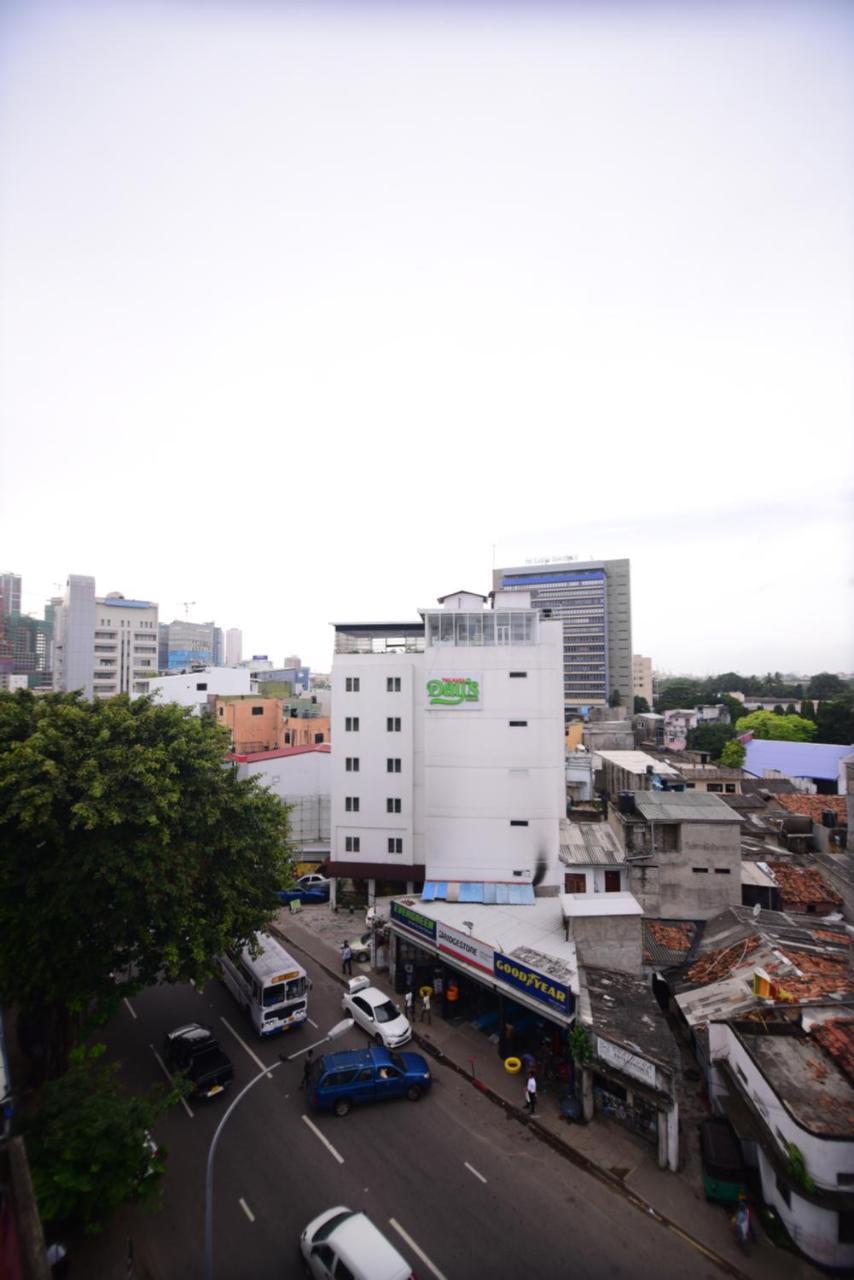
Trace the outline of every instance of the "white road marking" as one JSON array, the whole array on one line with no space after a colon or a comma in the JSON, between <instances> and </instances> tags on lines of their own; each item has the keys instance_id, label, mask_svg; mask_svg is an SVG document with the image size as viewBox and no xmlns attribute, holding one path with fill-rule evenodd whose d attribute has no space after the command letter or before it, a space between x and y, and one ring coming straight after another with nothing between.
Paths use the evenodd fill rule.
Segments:
<instances>
[{"instance_id":1,"label":"white road marking","mask_svg":"<svg viewBox=\"0 0 854 1280\"><path fill-rule=\"evenodd\" d=\"M254 1215L248 1206L245 1199L239 1197L239 1203L245 1214L250 1222L254 1223L255 1219Z\"/></svg>"},{"instance_id":2,"label":"white road marking","mask_svg":"<svg viewBox=\"0 0 854 1280\"><path fill-rule=\"evenodd\" d=\"M225 1018L221 1017L222 1022L261 1070L265 1070L267 1066L255 1053L251 1048L241 1037ZM267 1071L268 1078L271 1078L271 1072Z\"/></svg>"},{"instance_id":3,"label":"white road marking","mask_svg":"<svg viewBox=\"0 0 854 1280\"><path fill-rule=\"evenodd\" d=\"M152 1044L150 1045L152 1052L170 1084L174 1083L173 1079L165 1065L161 1057ZM193 1118L194 1113L187 1103L185 1098L181 1097L181 1102L190 1118Z\"/></svg>"},{"instance_id":4,"label":"white road marking","mask_svg":"<svg viewBox=\"0 0 854 1280\"><path fill-rule=\"evenodd\" d=\"M431 1261L404 1229L400 1225L396 1220L392 1218L388 1221L423 1263L438 1280L447 1280L444 1275Z\"/></svg>"},{"instance_id":5,"label":"white road marking","mask_svg":"<svg viewBox=\"0 0 854 1280\"><path fill-rule=\"evenodd\" d=\"M468 1162L464 1162L464 1166L477 1178L483 1183L487 1184L487 1179Z\"/></svg>"},{"instance_id":6,"label":"white road marking","mask_svg":"<svg viewBox=\"0 0 854 1280\"><path fill-rule=\"evenodd\" d=\"M138 1018L137 1014L130 1003L129 999L126 996L124 999L124 1003L134 1019Z\"/></svg>"},{"instance_id":7,"label":"white road marking","mask_svg":"<svg viewBox=\"0 0 854 1280\"><path fill-rule=\"evenodd\" d=\"M311 1024L310 1025L316 1029L318 1029L318 1024L315 1022L309 1017L307 1017L307 1021Z\"/></svg>"},{"instance_id":8,"label":"white road marking","mask_svg":"<svg viewBox=\"0 0 854 1280\"><path fill-rule=\"evenodd\" d=\"M313 1123L308 1116L303 1115L302 1119L316 1136L330 1152L339 1164L344 1164L344 1159L318 1128Z\"/></svg>"}]
</instances>

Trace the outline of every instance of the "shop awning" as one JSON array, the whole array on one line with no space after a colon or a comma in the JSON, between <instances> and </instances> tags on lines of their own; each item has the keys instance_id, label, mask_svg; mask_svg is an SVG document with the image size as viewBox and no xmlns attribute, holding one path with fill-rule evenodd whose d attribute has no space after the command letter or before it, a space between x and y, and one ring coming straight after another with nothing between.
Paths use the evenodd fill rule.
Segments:
<instances>
[{"instance_id":1,"label":"shop awning","mask_svg":"<svg viewBox=\"0 0 854 1280\"><path fill-rule=\"evenodd\" d=\"M534 889L531 884L515 884L488 882L477 882L429 881L424 884L421 896L422 901L443 901L465 903L481 903L489 905L533 905L535 900Z\"/></svg>"}]
</instances>

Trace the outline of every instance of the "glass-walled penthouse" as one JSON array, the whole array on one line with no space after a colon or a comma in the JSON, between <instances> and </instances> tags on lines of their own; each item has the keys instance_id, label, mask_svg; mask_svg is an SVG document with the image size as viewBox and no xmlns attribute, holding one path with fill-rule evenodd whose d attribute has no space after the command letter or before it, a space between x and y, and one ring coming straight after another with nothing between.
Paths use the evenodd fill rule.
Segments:
<instances>
[{"instance_id":1,"label":"glass-walled penthouse","mask_svg":"<svg viewBox=\"0 0 854 1280\"><path fill-rule=\"evenodd\" d=\"M335 653L352 655L363 654L403 654L423 652L425 647L424 624L419 622L395 623L335 624Z\"/></svg>"},{"instance_id":2,"label":"glass-walled penthouse","mask_svg":"<svg viewBox=\"0 0 854 1280\"><path fill-rule=\"evenodd\" d=\"M538 639L538 614L536 610L456 611L424 611L425 634L427 647L445 646L472 647L536 644Z\"/></svg>"}]
</instances>

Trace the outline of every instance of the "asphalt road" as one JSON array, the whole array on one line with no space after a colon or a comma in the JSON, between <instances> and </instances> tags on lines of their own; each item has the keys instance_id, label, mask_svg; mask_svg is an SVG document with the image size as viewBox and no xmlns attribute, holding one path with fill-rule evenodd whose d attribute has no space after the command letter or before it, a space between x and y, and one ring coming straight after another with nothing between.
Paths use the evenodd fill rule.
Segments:
<instances>
[{"instance_id":1,"label":"asphalt road","mask_svg":"<svg viewBox=\"0 0 854 1280\"><path fill-rule=\"evenodd\" d=\"M431 1063L435 1087L418 1104L402 1100L358 1109L345 1118L308 1113L299 1086L303 1062L298 1057L259 1082L235 1110L220 1140L215 1163L215 1280L282 1280L303 1275L298 1248L299 1231L320 1211L337 1204L365 1210L410 1262L419 1280L447 1280L591 1277L697 1280L720 1275L704 1257L546 1146L451 1070ZM156 1214L134 1207L113 1232L113 1261L123 1251L125 1234L132 1233L140 1271L159 1280L201 1280L205 1165L209 1143L226 1106L260 1069L320 1038L341 1016L341 986L309 964L314 983L308 1011L314 1024L271 1040L259 1040L224 987L213 981L201 994L189 987L156 987L135 997L104 1033L109 1048L122 1062L127 1084L142 1091L163 1074L155 1056L165 1031L188 1020L211 1023L235 1066L235 1082L224 1098L174 1109L158 1123L154 1136L170 1149L161 1210ZM109 1239L80 1258L79 1275L124 1275L105 1262ZM333 1047L362 1047L368 1039L355 1029Z\"/></svg>"}]
</instances>

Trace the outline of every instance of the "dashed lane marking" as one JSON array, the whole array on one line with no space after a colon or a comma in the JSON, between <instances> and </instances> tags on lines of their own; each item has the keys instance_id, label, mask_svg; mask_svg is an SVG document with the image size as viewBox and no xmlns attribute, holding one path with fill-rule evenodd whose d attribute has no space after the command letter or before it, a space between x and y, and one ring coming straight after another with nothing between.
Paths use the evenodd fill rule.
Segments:
<instances>
[{"instance_id":1,"label":"dashed lane marking","mask_svg":"<svg viewBox=\"0 0 854 1280\"><path fill-rule=\"evenodd\" d=\"M464 1166L477 1178L483 1183L487 1184L487 1179L468 1162L464 1162Z\"/></svg>"},{"instance_id":2,"label":"dashed lane marking","mask_svg":"<svg viewBox=\"0 0 854 1280\"><path fill-rule=\"evenodd\" d=\"M339 1164L344 1164L344 1159L324 1135L313 1123L308 1116L303 1115L302 1120L329 1151Z\"/></svg>"},{"instance_id":3,"label":"dashed lane marking","mask_svg":"<svg viewBox=\"0 0 854 1280\"><path fill-rule=\"evenodd\" d=\"M150 1048L162 1070L170 1084L174 1084L173 1079L160 1055L151 1043ZM182 1096L180 1100L189 1117L193 1119L194 1113L184 1098Z\"/></svg>"},{"instance_id":4,"label":"dashed lane marking","mask_svg":"<svg viewBox=\"0 0 854 1280\"><path fill-rule=\"evenodd\" d=\"M226 1027L261 1070L266 1070L268 1065L261 1060L230 1024L225 1017L221 1017L221 1020ZM267 1069L267 1077L271 1078L271 1073Z\"/></svg>"},{"instance_id":5,"label":"dashed lane marking","mask_svg":"<svg viewBox=\"0 0 854 1280\"><path fill-rule=\"evenodd\" d=\"M138 1016L127 997L124 997L124 1003L134 1019L136 1020Z\"/></svg>"},{"instance_id":6,"label":"dashed lane marking","mask_svg":"<svg viewBox=\"0 0 854 1280\"><path fill-rule=\"evenodd\" d=\"M388 1223L393 1227L421 1261L438 1280L446 1280L445 1276L433 1263L407 1232L405 1231L395 1219L391 1218Z\"/></svg>"},{"instance_id":7,"label":"dashed lane marking","mask_svg":"<svg viewBox=\"0 0 854 1280\"><path fill-rule=\"evenodd\" d=\"M255 1217L246 1202L244 1198L240 1197L238 1202L250 1223L254 1223Z\"/></svg>"}]
</instances>

